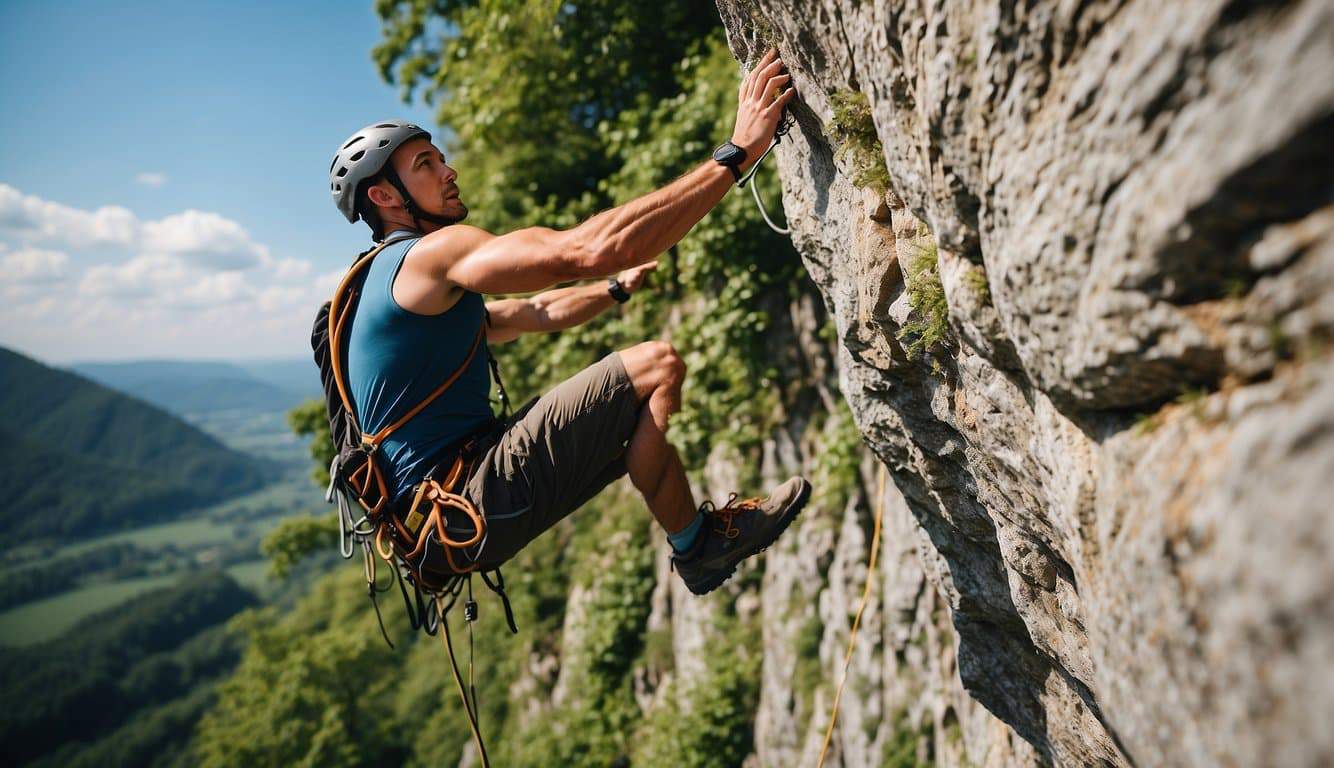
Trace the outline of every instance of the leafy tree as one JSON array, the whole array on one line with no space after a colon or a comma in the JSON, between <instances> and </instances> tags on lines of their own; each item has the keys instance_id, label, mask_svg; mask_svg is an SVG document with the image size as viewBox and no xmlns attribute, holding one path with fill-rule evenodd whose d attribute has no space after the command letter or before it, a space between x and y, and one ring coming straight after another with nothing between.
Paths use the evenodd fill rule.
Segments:
<instances>
[{"instance_id":1,"label":"leafy tree","mask_svg":"<svg viewBox=\"0 0 1334 768\"><path fill-rule=\"evenodd\" d=\"M279 621L273 609L243 615L236 626L247 635L248 647L238 671L218 688L218 703L202 720L193 748L202 766L262 765L398 765L405 759L401 740L411 729L410 725L395 726L386 719L390 690L399 676L395 655L385 647L373 627L358 626L350 619L359 618L366 599L355 586L355 574L345 570L341 577L322 581L311 595L301 601L288 621Z\"/></svg>"},{"instance_id":2,"label":"leafy tree","mask_svg":"<svg viewBox=\"0 0 1334 768\"><path fill-rule=\"evenodd\" d=\"M289 425L298 436L310 437L309 450L315 464L312 476L316 484L322 487L326 486L330 479L328 469L335 454L324 401L312 399L288 412L287 416Z\"/></svg>"}]
</instances>

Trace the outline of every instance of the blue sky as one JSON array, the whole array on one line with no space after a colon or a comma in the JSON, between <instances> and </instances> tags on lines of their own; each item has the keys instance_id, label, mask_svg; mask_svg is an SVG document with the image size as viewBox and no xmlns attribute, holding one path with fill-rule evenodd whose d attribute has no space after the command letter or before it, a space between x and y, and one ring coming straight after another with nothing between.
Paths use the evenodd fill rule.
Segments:
<instances>
[{"instance_id":1,"label":"blue sky","mask_svg":"<svg viewBox=\"0 0 1334 768\"><path fill-rule=\"evenodd\" d=\"M406 117L435 130L429 107L403 105L396 88L381 81L369 56L379 37L379 22L367 0L355 3L145 2L108 3L5 0L0 9L0 209L0 344L50 362L92 359L305 357L310 317L336 271L369 242L364 224L350 225L336 211L327 192L327 167L337 145L359 126L390 116Z\"/></svg>"}]
</instances>

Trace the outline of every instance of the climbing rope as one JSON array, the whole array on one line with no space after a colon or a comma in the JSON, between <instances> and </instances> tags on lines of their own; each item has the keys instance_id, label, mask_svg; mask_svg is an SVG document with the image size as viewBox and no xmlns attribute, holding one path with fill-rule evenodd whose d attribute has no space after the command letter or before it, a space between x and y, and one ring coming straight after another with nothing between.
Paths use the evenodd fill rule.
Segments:
<instances>
[{"instance_id":1,"label":"climbing rope","mask_svg":"<svg viewBox=\"0 0 1334 768\"><path fill-rule=\"evenodd\" d=\"M771 220L761 199L758 190L758 184L751 184L752 193L756 203L766 224L775 232L782 235L790 235L790 228L780 227Z\"/></svg>"},{"instance_id":2,"label":"climbing rope","mask_svg":"<svg viewBox=\"0 0 1334 768\"><path fill-rule=\"evenodd\" d=\"M861 601L851 628L849 642L843 665L842 675L834 699L829 726L826 732L819 759L818 766L823 767L834 729L836 725L839 706L856 640L859 624L868 600L874 578L881 531L885 486L887 472L884 464L880 465L879 484L871 549L867 570L867 576Z\"/></svg>"},{"instance_id":3,"label":"climbing rope","mask_svg":"<svg viewBox=\"0 0 1334 768\"><path fill-rule=\"evenodd\" d=\"M459 692L477 751L483 768L489 768L490 763L481 732L476 692L473 677L473 647L472 624L477 615L477 607L471 593L471 582L470 577L467 581L468 594L464 617L469 636L469 682L466 690L455 657L450 629L446 615L449 609L457 599L459 586L453 586L449 591L448 605L444 604L444 594L438 594L435 599L439 624L443 629L441 636L449 657L451 671ZM467 693L471 691L471 699Z\"/></svg>"}]
</instances>

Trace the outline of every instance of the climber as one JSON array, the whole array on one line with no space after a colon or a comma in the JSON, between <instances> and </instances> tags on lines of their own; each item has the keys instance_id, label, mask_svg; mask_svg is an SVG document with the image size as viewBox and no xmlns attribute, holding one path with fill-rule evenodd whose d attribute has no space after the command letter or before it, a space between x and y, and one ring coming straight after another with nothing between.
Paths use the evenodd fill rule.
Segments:
<instances>
[{"instance_id":1,"label":"climber","mask_svg":"<svg viewBox=\"0 0 1334 768\"><path fill-rule=\"evenodd\" d=\"M731 498L721 508L708 501L696 507L680 457L666 438L670 416L679 410L685 364L669 342L657 340L614 351L525 405L497 428L489 397L486 355L469 356L468 344L486 321L485 350L525 333L554 331L579 325L638 291L657 264L655 256L672 246L718 203L774 136L781 111L795 94L776 51L771 49L742 80L734 131L708 161L664 187L564 230L533 226L498 236L462 223L468 214L456 173L422 128L396 119L365 127L341 146L330 169L333 199L348 221L365 220L377 242L396 240L371 262L348 338L346 366L351 398L365 433L394 421L456 368L462 371L453 385L379 447L393 500L400 499L461 440L484 429L479 461L451 490L468 498L486 519L486 538L475 560L484 568L497 566L626 472L667 534L673 567L694 594L708 593L729 577L739 562L769 546L799 512L812 491L806 479L793 476L765 497ZM558 288L527 297L483 301L482 294L529 293L560 283L611 276L607 282ZM440 557L431 567L448 569Z\"/></svg>"}]
</instances>

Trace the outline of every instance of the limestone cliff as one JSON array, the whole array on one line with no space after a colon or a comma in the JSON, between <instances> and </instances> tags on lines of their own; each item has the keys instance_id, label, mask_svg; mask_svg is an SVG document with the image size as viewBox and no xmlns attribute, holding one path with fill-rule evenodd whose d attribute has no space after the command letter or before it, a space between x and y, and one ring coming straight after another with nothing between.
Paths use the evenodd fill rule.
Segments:
<instances>
[{"instance_id":1,"label":"limestone cliff","mask_svg":"<svg viewBox=\"0 0 1334 768\"><path fill-rule=\"evenodd\" d=\"M1334 522L1328 499L1334 468L1334 367L1326 343L1334 326L1334 6L1327 2L905 2L901 0L718 0L733 51L744 62L769 43L777 44L799 90L794 129L774 153L792 236L838 330L837 380L868 446L890 472L883 557L832 750L835 765L876 765L891 752L956 765L1319 765L1334 761L1334 602ZM872 506L854 497L840 519L810 522L769 553L756 609L764 614L765 649L753 763L764 765L814 764L865 568ZM710 605L671 594L661 577L649 628ZM687 676L699 634L675 632L678 673ZM802 647L819 654L819 686L801 691ZM780 437L768 447L778 465L801 464ZM860 486L873 490L877 464L866 460Z\"/></svg>"}]
</instances>

